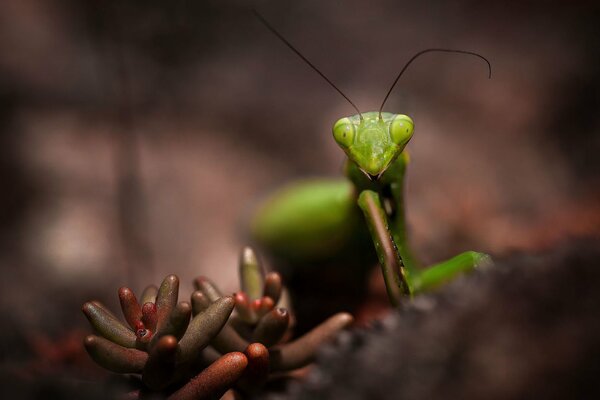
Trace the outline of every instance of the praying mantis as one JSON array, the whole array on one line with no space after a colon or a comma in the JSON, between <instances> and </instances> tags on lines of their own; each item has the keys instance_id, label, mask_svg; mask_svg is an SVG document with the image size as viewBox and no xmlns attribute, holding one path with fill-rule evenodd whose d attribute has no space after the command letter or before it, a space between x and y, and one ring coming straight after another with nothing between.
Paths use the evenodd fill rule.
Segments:
<instances>
[{"instance_id":1,"label":"praying mantis","mask_svg":"<svg viewBox=\"0 0 600 400\"><path fill-rule=\"evenodd\" d=\"M433 289L459 275L491 262L491 258L486 254L473 251L464 252L448 260L423 268L411 249L407 237L404 188L405 175L409 160L406 146L413 136L415 123L408 115L383 112L383 108L395 85L411 63L424 54L433 52L456 53L478 57L486 62L491 78L491 65L485 57L470 51L434 48L423 50L415 54L403 67L388 91L378 111L361 112L353 102L258 13L253 12L264 25L313 69L353 106L357 114L339 119L333 126L333 138L347 156L344 168L346 179L334 180L312 180L293 184L274 193L258 210L252 221L252 233L258 241L279 254L311 256L329 258L335 257L335 253L352 246L365 230L366 225L381 267L388 296L392 305L398 306L403 298Z\"/></svg>"}]
</instances>

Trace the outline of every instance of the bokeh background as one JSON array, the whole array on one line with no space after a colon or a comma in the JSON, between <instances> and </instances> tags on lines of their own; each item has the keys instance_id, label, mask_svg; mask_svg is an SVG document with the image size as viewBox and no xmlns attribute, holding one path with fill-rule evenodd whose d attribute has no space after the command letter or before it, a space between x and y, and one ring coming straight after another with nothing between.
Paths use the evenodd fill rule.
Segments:
<instances>
[{"instance_id":1,"label":"bokeh background","mask_svg":"<svg viewBox=\"0 0 600 400\"><path fill-rule=\"evenodd\" d=\"M500 258L516 250L533 251L550 248L569 237L596 235L600 232L599 6L593 1L484 3L472 1L433 2L369 1L142 1L5 0L0 3L0 268L2 369L23 368L25 375L57 374L55 365L80 366L78 329L87 329L79 305L93 297L115 307L117 287L127 284L136 290L171 273L180 275L183 295L191 292L191 278L204 273L229 290L236 287L236 259L248 235L244 229L254 206L275 187L300 177L340 175L344 157L331 138L331 126L338 118L354 113L350 106L255 19L249 10L256 8L364 110L376 110L397 72L413 53L432 46L478 51L492 62L493 76L489 81L484 63L474 58L430 53L410 67L384 109L410 115L416 123L408 185L408 209L413 243L424 260L437 260L467 249L486 251Z\"/></svg>"}]
</instances>

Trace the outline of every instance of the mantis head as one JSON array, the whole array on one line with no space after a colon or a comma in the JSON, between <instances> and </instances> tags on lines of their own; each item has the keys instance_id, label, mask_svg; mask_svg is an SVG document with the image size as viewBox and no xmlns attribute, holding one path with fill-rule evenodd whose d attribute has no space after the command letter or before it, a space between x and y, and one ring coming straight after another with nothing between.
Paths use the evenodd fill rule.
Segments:
<instances>
[{"instance_id":1,"label":"mantis head","mask_svg":"<svg viewBox=\"0 0 600 400\"><path fill-rule=\"evenodd\" d=\"M358 114L340 119L334 124L333 133L335 140L345 152L350 160L356 164L370 180L377 180L402 152L413 134L414 124L411 118L405 115L381 112L392 91L403 74L412 62L424 54L435 52L448 53L455 53L477 57L486 62L488 69L488 78L491 78L491 65L488 59L477 53L461 50L438 48L431 48L420 51L413 55L399 72L386 94L378 112L361 113L357 106L326 76L260 15L257 11L253 10L254 14L266 27L338 92L343 97L351 104Z\"/></svg>"},{"instance_id":2,"label":"mantis head","mask_svg":"<svg viewBox=\"0 0 600 400\"><path fill-rule=\"evenodd\" d=\"M399 114L372 112L368 112L340 119L333 125L333 132L334 138L338 144L344 151L350 160L356 164L369 179L376 180L382 175L393 161L400 155L411 138L414 130L414 124L411 118L405 115Z\"/></svg>"}]
</instances>

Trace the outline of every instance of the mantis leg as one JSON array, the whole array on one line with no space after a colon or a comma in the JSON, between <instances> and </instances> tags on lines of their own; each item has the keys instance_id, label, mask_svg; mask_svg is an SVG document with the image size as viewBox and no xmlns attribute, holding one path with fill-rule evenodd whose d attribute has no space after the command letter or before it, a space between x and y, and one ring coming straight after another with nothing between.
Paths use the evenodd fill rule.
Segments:
<instances>
[{"instance_id":1,"label":"mantis leg","mask_svg":"<svg viewBox=\"0 0 600 400\"><path fill-rule=\"evenodd\" d=\"M441 263L435 264L425 269L418 273L411 276L411 281L412 287L415 293L425 292L435 288L455 278L457 275L468 272L478 267L491 264L492 261L489 255L472 251L467 251Z\"/></svg>"},{"instance_id":2,"label":"mantis leg","mask_svg":"<svg viewBox=\"0 0 600 400\"><path fill-rule=\"evenodd\" d=\"M388 296L393 306L398 306L402 297L411 295L411 289L402 260L390 231L386 214L381 202L379 195L375 192L370 190L365 190L360 193L358 200L358 204L364 213L367 224L373 240L382 270Z\"/></svg>"},{"instance_id":3,"label":"mantis leg","mask_svg":"<svg viewBox=\"0 0 600 400\"><path fill-rule=\"evenodd\" d=\"M405 201L404 197L405 179L406 168L409 162L409 155L405 150L398 158L394 164L392 173L393 179L390 183L391 194L394 208L391 219L391 229L393 237L406 268L411 275L418 274L421 268L421 264L411 249L408 238L406 223Z\"/></svg>"},{"instance_id":4,"label":"mantis leg","mask_svg":"<svg viewBox=\"0 0 600 400\"><path fill-rule=\"evenodd\" d=\"M442 284L451 280L460 274L468 272L479 266L491 263L491 257L487 254L470 251L462 253L450 259L423 269L410 249L407 237L406 226L404 192L406 166L408 165L409 159L408 155L405 151L398 159L394 167L394 178L390 185L395 208L392 227L393 236L408 272L411 288L414 294L434 289Z\"/></svg>"}]
</instances>

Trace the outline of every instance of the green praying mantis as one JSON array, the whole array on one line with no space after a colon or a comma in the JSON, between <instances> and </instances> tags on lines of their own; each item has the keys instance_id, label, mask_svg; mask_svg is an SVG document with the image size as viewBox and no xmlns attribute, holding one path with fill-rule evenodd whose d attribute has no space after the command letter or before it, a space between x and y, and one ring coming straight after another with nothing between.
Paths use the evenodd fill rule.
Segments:
<instances>
[{"instance_id":1,"label":"green praying mantis","mask_svg":"<svg viewBox=\"0 0 600 400\"><path fill-rule=\"evenodd\" d=\"M252 222L252 232L256 239L276 253L291 256L312 256L332 259L343 249L351 248L367 227L380 263L390 302L397 307L403 297L409 297L436 287L459 275L492 261L487 254L471 251L465 252L443 262L424 268L411 250L407 236L405 209L404 184L409 158L406 146L414 134L414 121L407 115L382 112L383 107L399 79L413 61L424 54L432 52L458 53L475 56L485 61L491 78L491 65L485 57L469 51L433 48L418 52L405 64L388 91L378 111L361 113L355 104L260 15L254 12L260 21L323 78L354 107L358 114L340 119L333 125L333 137L347 157L344 168L346 179L334 180L311 180L293 184L274 193L259 209Z\"/></svg>"}]
</instances>

